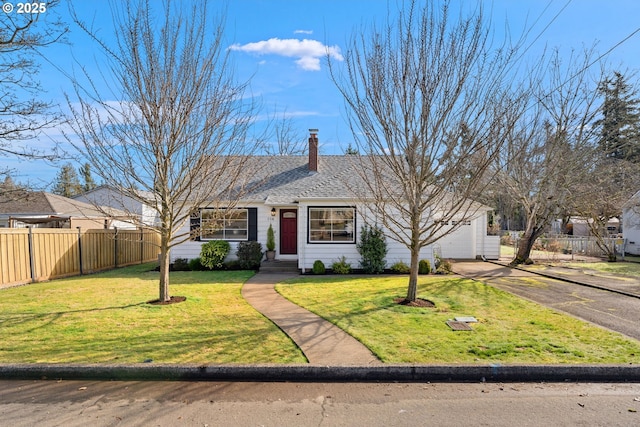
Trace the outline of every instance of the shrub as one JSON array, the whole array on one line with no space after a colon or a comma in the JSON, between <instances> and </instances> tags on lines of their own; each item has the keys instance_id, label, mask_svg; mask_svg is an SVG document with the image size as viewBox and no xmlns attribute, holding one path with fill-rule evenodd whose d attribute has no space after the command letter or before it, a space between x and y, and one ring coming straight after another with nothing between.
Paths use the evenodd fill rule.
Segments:
<instances>
[{"instance_id":1,"label":"shrub","mask_svg":"<svg viewBox=\"0 0 640 427\"><path fill-rule=\"evenodd\" d=\"M174 271L188 271L190 270L188 260L184 258L178 258L173 262L172 269Z\"/></svg>"},{"instance_id":2,"label":"shrub","mask_svg":"<svg viewBox=\"0 0 640 427\"><path fill-rule=\"evenodd\" d=\"M244 270L242 269L238 260L232 260L224 263L223 267L221 267L225 270L230 271Z\"/></svg>"},{"instance_id":3,"label":"shrub","mask_svg":"<svg viewBox=\"0 0 640 427\"><path fill-rule=\"evenodd\" d=\"M198 258L194 258L189 261L189 269L192 271L199 271L204 270L205 267L202 265L201 258L197 257Z\"/></svg>"},{"instance_id":4,"label":"shrub","mask_svg":"<svg viewBox=\"0 0 640 427\"><path fill-rule=\"evenodd\" d=\"M441 259L437 269L436 268L436 273L439 274L451 274L452 272L452 265L450 260L443 260Z\"/></svg>"},{"instance_id":5,"label":"shrub","mask_svg":"<svg viewBox=\"0 0 640 427\"><path fill-rule=\"evenodd\" d=\"M393 264L390 268L392 272L399 274L406 274L410 273L410 268L407 264L402 261L397 261L397 262Z\"/></svg>"},{"instance_id":6,"label":"shrub","mask_svg":"<svg viewBox=\"0 0 640 427\"><path fill-rule=\"evenodd\" d=\"M220 269L223 265L224 260L230 251L230 245L227 241L221 240L214 240L203 244L201 250L200 256L201 260L201 264L209 269Z\"/></svg>"},{"instance_id":7,"label":"shrub","mask_svg":"<svg viewBox=\"0 0 640 427\"><path fill-rule=\"evenodd\" d=\"M346 258L344 255L337 261L333 262L332 267L332 269L333 273L338 274L349 274L351 271L351 264L346 262Z\"/></svg>"},{"instance_id":8,"label":"shrub","mask_svg":"<svg viewBox=\"0 0 640 427\"><path fill-rule=\"evenodd\" d=\"M266 245L267 251L274 251L275 249L275 237L273 229L271 223L267 231L267 238Z\"/></svg>"},{"instance_id":9,"label":"shrub","mask_svg":"<svg viewBox=\"0 0 640 427\"><path fill-rule=\"evenodd\" d=\"M431 266L429 260L424 259L419 261L419 266L418 271L419 269L419 274L430 274L431 270Z\"/></svg>"},{"instance_id":10,"label":"shrub","mask_svg":"<svg viewBox=\"0 0 640 427\"><path fill-rule=\"evenodd\" d=\"M387 246L384 234L378 226L370 227L365 225L361 228L360 237L360 241L357 245L357 249L361 256L360 265L364 273L371 274L378 274L383 272L386 265L385 258L387 254Z\"/></svg>"},{"instance_id":11,"label":"shrub","mask_svg":"<svg viewBox=\"0 0 640 427\"><path fill-rule=\"evenodd\" d=\"M240 242L236 253L238 262L242 269L254 270L258 270L263 256L262 248L261 243L254 241L247 241L245 242Z\"/></svg>"},{"instance_id":12,"label":"shrub","mask_svg":"<svg viewBox=\"0 0 640 427\"><path fill-rule=\"evenodd\" d=\"M320 260L316 260L313 265L312 272L317 275L325 274L326 271L324 263Z\"/></svg>"}]
</instances>

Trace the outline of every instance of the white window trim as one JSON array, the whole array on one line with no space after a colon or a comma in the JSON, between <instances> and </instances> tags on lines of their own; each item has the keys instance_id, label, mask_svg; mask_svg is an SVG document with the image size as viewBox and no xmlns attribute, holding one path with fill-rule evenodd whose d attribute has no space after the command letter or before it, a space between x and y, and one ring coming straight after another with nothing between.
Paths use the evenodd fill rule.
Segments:
<instances>
[{"instance_id":1,"label":"white window trim","mask_svg":"<svg viewBox=\"0 0 640 427\"><path fill-rule=\"evenodd\" d=\"M249 208L235 208L231 209L219 208L204 208L200 210L200 240L203 241L221 240L228 241L249 241ZM233 211L237 212L241 211L245 211L246 217L246 229L245 227L246 234L244 238L232 237L227 237L227 229L223 227L223 237L221 238L204 237L203 230L205 230L204 224L203 213L206 211ZM224 218L226 223L225 215L220 218Z\"/></svg>"},{"instance_id":2,"label":"white window trim","mask_svg":"<svg viewBox=\"0 0 640 427\"><path fill-rule=\"evenodd\" d=\"M355 230L356 226L356 208L352 206L309 206L308 209L308 216L307 221L308 233L307 240L309 244L356 244L356 234ZM351 230L352 240L313 240L312 235L311 220L312 222L311 213L314 210L351 210L353 213L352 225L353 229ZM333 232L329 234L333 237Z\"/></svg>"}]
</instances>

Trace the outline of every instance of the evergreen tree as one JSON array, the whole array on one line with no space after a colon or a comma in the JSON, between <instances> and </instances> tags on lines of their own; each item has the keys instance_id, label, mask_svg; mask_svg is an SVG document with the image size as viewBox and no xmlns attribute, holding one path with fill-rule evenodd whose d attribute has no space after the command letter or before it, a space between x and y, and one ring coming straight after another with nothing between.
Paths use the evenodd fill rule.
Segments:
<instances>
[{"instance_id":1,"label":"evergreen tree","mask_svg":"<svg viewBox=\"0 0 640 427\"><path fill-rule=\"evenodd\" d=\"M359 153L358 149L352 146L350 142L344 153L346 155L358 155Z\"/></svg>"},{"instance_id":2,"label":"evergreen tree","mask_svg":"<svg viewBox=\"0 0 640 427\"><path fill-rule=\"evenodd\" d=\"M600 140L599 144L606 157L617 159L623 159L635 162L640 162L640 113L639 109L640 99L636 98L636 90L627 83L624 76L618 72L614 72L613 76L603 80L598 87L599 93L605 97L601 109L601 119L594 124L600 128Z\"/></svg>"},{"instance_id":3,"label":"evergreen tree","mask_svg":"<svg viewBox=\"0 0 640 427\"><path fill-rule=\"evenodd\" d=\"M63 165L58 173L54 182L53 193L66 197L71 197L82 193L82 186L80 183L76 170L70 162Z\"/></svg>"},{"instance_id":4,"label":"evergreen tree","mask_svg":"<svg viewBox=\"0 0 640 427\"><path fill-rule=\"evenodd\" d=\"M84 165L79 168L79 173L83 180L82 189L85 192L95 189L97 185L93 178L91 174L91 168L89 163L85 163Z\"/></svg>"}]
</instances>

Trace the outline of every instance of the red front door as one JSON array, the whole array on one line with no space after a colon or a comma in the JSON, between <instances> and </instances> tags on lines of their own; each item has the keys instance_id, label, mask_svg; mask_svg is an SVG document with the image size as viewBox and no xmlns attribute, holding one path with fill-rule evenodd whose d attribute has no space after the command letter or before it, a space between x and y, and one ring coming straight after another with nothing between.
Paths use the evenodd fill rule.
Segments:
<instances>
[{"instance_id":1,"label":"red front door","mask_svg":"<svg viewBox=\"0 0 640 427\"><path fill-rule=\"evenodd\" d=\"M297 209L280 209L280 254L286 255L289 254L297 254Z\"/></svg>"}]
</instances>

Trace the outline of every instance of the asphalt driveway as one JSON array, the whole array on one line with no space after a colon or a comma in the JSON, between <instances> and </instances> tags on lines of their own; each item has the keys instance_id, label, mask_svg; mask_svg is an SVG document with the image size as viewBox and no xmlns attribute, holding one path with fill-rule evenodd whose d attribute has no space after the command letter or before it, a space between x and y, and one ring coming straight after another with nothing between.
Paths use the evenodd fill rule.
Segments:
<instances>
[{"instance_id":1,"label":"asphalt driveway","mask_svg":"<svg viewBox=\"0 0 640 427\"><path fill-rule=\"evenodd\" d=\"M619 332L630 337L640 340L640 298L542 276L533 273L488 262L474 261L466 261L453 263L453 270L461 275L485 282L490 285L554 309L558 310L608 329ZM575 282L583 282L591 285L597 283L606 289L608 282L614 288L614 282L609 275L600 277L583 275L576 273L571 275L571 280Z\"/></svg>"}]
</instances>

